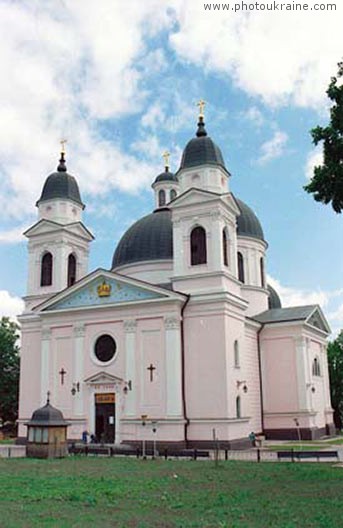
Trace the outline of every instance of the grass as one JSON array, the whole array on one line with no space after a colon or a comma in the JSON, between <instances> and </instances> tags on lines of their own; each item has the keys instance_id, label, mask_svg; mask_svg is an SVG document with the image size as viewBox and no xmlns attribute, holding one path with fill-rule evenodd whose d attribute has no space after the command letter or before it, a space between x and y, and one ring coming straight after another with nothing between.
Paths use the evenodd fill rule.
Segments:
<instances>
[{"instance_id":1,"label":"grass","mask_svg":"<svg viewBox=\"0 0 343 528\"><path fill-rule=\"evenodd\" d=\"M133 459L82 458L77 457L62 460L42 461L26 459L0 459L0 528L56 527L61 528L93 527L144 528L190 528L194 527L239 528L311 528L343 527L343 470L330 464L221 462L218 469L209 461L145 461Z\"/></svg>"},{"instance_id":2,"label":"grass","mask_svg":"<svg viewBox=\"0 0 343 528\"><path fill-rule=\"evenodd\" d=\"M8 439L8 438L6 439L0 439L0 445L4 444L6 445L13 444L15 443L15 439L13 438Z\"/></svg>"},{"instance_id":3,"label":"grass","mask_svg":"<svg viewBox=\"0 0 343 528\"><path fill-rule=\"evenodd\" d=\"M270 444L267 446L268 450L275 451L281 451L293 449L296 450L315 451L319 451L324 449L328 447L331 447L323 443L321 444L316 444L310 443L312 444L300 443L282 443L284 444L280 444L276 445Z\"/></svg>"}]
</instances>

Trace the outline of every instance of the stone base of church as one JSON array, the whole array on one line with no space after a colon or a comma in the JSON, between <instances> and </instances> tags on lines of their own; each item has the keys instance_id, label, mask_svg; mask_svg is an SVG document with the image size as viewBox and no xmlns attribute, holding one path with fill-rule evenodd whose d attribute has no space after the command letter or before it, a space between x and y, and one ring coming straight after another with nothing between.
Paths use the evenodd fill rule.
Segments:
<instances>
[{"instance_id":1,"label":"stone base of church","mask_svg":"<svg viewBox=\"0 0 343 528\"><path fill-rule=\"evenodd\" d=\"M333 436L335 433L335 427L333 423L331 424L327 424L326 427L320 428L312 427L314 428L300 428L299 430L296 428L269 429L265 429L264 432L265 438L268 440L315 440L320 438L324 436Z\"/></svg>"}]
</instances>

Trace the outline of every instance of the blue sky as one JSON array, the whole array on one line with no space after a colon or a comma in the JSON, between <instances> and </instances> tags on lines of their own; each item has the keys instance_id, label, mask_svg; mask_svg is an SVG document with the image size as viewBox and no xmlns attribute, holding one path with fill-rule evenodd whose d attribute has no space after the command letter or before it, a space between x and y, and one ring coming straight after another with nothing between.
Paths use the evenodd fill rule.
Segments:
<instances>
[{"instance_id":1,"label":"blue sky","mask_svg":"<svg viewBox=\"0 0 343 528\"><path fill-rule=\"evenodd\" d=\"M63 1L1 1L0 6L0 26L2 37L0 60L2 73L0 118L2 125L0 133L0 314L16 315L21 309L20 297L25 294L27 266L26 242L20 234L37 220L35 204L45 179L57 166L61 136L67 138L67 170L77 178L86 208L83 221L96 236L91 253L90 270L100 266L109 268L117 241L130 224L153 209L152 181L163 168L162 152L170 150L172 169L177 170L182 149L195 132L198 99L205 98L207 131L220 147L231 175L230 189L253 208L261 222L269 245L267 270L285 305L321 303L335 333L343 324L343 218L329 207L316 203L303 189L315 163L320 163L322 153L312 145L309 129L328 120L328 105L325 90L341 59L343 6L337 5L337 12L275 13L204 12L203 2L196 0L135 0Z\"/></svg>"}]
</instances>

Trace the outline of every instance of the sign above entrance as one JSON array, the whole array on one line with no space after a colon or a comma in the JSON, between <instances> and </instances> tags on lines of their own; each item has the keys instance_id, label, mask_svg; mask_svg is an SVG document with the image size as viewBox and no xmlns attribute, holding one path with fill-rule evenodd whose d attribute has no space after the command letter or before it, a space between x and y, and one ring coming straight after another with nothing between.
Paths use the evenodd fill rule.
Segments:
<instances>
[{"instance_id":1,"label":"sign above entrance","mask_svg":"<svg viewBox=\"0 0 343 528\"><path fill-rule=\"evenodd\" d=\"M99 394L95 394L95 401L97 404L104 403L115 403L115 394L113 393L97 393Z\"/></svg>"}]
</instances>

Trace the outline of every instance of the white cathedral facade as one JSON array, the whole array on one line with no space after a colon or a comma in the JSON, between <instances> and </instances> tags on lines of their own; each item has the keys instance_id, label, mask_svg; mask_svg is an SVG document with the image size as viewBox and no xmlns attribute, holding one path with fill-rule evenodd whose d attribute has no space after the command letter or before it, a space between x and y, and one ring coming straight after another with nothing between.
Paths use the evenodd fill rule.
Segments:
<instances>
[{"instance_id":1,"label":"white cathedral facade","mask_svg":"<svg viewBox=\"0 0 343 528\"><path fill-rule=\"evenodd\" d=\"M47 178L37 204L39 220L24 233L28 239L28 281L24 312L20 317L22 333L19 421L19 437L24 440L26 432L25 424L35 409L45 403L48 390L53 405L61 410L70 424L68 435L70 440L80 439L84 430L105 442L130 444L155 439L159 445L210 447L213 443L213 431L223 447L245 446L251 431L274 439L299 438L314 438L333 432L333 413L330 402L326 341L330 329L318 305L282 308L277 293L266 284L265 268L267 245L261 225L253 211L230 191L228 171L219 148L207 134L203 118L200 114L196 136L185 146L180 167L174 175L168 168L154 180L155 210L132 225L118 243L110 269L88 270L88 257L93 236L82 222L83 204L76 179L68 173L63 152L57 171Z\"/></svg>"}]
</instances>

